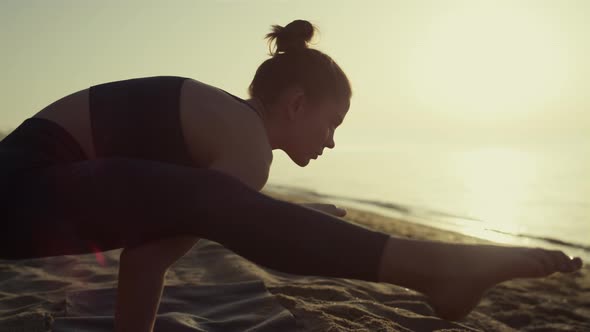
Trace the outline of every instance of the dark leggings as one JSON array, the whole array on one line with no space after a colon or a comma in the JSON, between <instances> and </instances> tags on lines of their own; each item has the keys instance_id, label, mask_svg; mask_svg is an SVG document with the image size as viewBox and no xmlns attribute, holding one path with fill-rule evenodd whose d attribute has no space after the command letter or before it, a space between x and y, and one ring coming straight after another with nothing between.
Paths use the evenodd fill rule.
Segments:
<instances>
[{"instance_id":1,"label":"dark leggings","mask_svg":"<svg viewBox=\"0 0 590 332\"><path fill-rule=\"evenodd\" d=\"M376 281L380 257L388 235L294 204L274 199L249 188L236 179L220 172L154 161L125 158L107 158L52 165L19 173L9 179L4 176L2 203L3 234L1 258L13 259L87 253L136 246L151 240L167 237L189 234L215 241L247 259L266 267L293 274L328 276Z\"/></svg>"}]
</instances>

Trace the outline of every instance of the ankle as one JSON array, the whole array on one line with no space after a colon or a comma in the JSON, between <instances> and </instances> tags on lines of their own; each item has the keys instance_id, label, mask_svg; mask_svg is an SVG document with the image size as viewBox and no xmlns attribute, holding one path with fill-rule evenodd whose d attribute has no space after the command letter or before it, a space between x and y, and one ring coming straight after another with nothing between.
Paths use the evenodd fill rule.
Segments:
<instances>
[{"instance_id":1,"label":"ankle","mask_svg":"<svg viewBox=\"0 0 590 332\"><path fill-rule=\"evenodd\" d=\"M390 236L386 243L381 257L378 277L378 281L393 284L421 292L427 291L434 271L436 266L436 257L433 256L431 244L425 241L393 236Z\"/></svg>"}]
</instances>

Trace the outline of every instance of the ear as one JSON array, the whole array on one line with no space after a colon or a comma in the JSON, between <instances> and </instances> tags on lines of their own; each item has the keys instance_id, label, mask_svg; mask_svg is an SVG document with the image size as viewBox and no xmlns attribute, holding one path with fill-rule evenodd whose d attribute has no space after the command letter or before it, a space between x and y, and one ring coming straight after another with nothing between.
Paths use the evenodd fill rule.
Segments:
<instances>
[{"instance_id":1,"label":"ear","mask_svg":"<svg viewBox=\"0 0 590 332\"><path fill-rule=\"evenodd\" d=\"M284 95L287 106L287 115L289 120L293 120L302 116L304 112L306 101L306 97L302 88L298 86L295 86L288 88L284 91Z\"/></svg>"}]
</instances>

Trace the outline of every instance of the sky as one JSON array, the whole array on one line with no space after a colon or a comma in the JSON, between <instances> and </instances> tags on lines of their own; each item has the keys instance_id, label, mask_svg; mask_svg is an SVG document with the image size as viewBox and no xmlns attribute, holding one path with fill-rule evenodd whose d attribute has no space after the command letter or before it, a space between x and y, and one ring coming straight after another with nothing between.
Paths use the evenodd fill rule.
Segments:
<instances>
[{"instance_id":1,"label":"sky","mask_svg":"<svg viewBox=\"0 0 590 332\"><path fill-rule=\"evenodd\" d=\"M89 1L69 0L36 1L26 0L3 0L0 4L0 65L2 76L0 83L0 130L9 131L47 105L68 94L98 83L143 76L170 75L186 76L219 87L247 99L247 88L258 66L270 56L264 36L275 23L283 26L296 19L305 19L318 26L320 33L312 46L330 55L342 68L352 83L353 93L349 115L335 134L336 147L345 150L386 148L399 142L477 144L542 144L590 141L590 19L590 2L582 0L488 1L426 0L388 1L262 0Z\"/></svg>"}]
</instances>

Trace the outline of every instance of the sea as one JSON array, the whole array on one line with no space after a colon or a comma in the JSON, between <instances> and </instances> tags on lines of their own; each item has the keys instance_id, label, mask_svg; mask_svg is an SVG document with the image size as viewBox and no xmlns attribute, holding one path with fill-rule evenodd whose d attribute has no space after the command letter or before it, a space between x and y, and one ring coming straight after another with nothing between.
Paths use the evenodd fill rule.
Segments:
<instances>
[{"instance_id":1,"label":"sea","mask_svg":"<svg viewBox=\"0 0 590 332\"><path fill-rule=\"evenodd\" d=\"M313 193L321 197L321 201L369 210L384 215L506 244L562 250L568 255L581 257L585 263L590 263L590 145L585 144L494 145L474 146L444 143L417 143L406 142L383 147L360 146L337 148L328 151L305 167L296 166L281 150L276 149L267 188L273 190Z\"/></svg>"}]
</instances>

